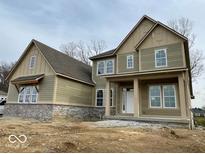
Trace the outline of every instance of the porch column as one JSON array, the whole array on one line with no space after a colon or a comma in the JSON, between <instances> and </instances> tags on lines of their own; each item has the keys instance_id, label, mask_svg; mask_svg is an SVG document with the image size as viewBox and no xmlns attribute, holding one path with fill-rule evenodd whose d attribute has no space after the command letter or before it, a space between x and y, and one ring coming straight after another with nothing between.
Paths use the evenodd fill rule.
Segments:
<instances>
[{"instance_id":1,"label":"porch column","mask_svg":"<svg viewBox=\"0 0 205 154\"><path fill-rule=\"evenodd\" d=\"M185 96L185 89L184 82L184 78L183 74L180 74L178 77L179 91L179 98L180 102L181 116L182 118L186 118L186 102L185 99L186 101Z\"/></svg>"},{"instance_id":2,"label":"porch column","mask_svg":"<svg viewBox=\"0 0 205 154\"><path fill-rule=\"evenodd\" d=\"M139 101L140 103L139 98L139 80L140 79L136 78L134 80L134 117L139 117Z\"/></svg>"},{"instance_id":3,"label":"porch column","mask_svg":"<svg viewBox=\"0 0 205 154\"><path fill-rule=\"evenodd\" d=\"M106 80L105 96L105 116L110 116L110 81Z\"/></svg>"}]
</instances>

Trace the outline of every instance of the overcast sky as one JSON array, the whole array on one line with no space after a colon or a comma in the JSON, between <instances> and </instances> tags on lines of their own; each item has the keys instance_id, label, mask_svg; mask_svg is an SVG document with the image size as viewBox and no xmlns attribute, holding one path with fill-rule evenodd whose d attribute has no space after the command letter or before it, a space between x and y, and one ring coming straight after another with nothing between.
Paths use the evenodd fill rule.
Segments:
<instances>
[{"instance_id":1,"label":"overcast sky","mask_svg":"<svg viewBox=\"0 0 205 154\"><path fill-rule=\"evenodd\" d=\"M12 62L17 60L30 41L30 40L34 38L48 45L58 49L61 44L72 41L77 41L81 40L86 41L97 39L98 40L105 40L107 44L107 50L117 46L119 43L126 35L141 17L145 14L166 24L168 20L183 17L188 17L194 24L194 31L197 36L195 48L205 51L205 22L204 18L205 12L204 5L205 7L205 1L189 0L134 0L37 0L0 0L0 7L0 61ZM198 81L194 83L194 92L196 98L192 104L195 107L200 107L205 104L205 74L204 72Z\"/></svg>"}]
</instances>

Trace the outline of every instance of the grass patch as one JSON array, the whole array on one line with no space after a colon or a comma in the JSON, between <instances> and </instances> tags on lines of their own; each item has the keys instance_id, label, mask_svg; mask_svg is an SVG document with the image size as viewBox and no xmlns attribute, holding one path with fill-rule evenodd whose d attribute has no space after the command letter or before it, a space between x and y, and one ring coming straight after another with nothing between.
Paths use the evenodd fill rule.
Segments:
<instances>
[{"instance_id":1,"label":"grass patch","mask_svg":"<svg viewBox=\"0 0 205 154\"><path fill-rule=\"evenodd\" d=\"M194 117L196 125L198 126L202 126L205 127L205 117Z\"/></svg>"}]
</instances>

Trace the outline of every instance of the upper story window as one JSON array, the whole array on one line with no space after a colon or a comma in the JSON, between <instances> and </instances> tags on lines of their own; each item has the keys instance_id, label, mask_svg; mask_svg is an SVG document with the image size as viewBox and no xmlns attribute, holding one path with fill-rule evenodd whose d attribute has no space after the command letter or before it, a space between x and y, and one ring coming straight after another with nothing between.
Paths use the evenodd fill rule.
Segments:
<instances>
[{"instance_id":1,"label":"upper story window","mask_svg":"<svg viewBox=\"0 0 205 154\"><path fill-rule=\"evenodd\" d=\"M97 62L97 75L112 74L114 73L114 60L112 59L108 60L102 61Z\"/></svg>"},{"instance_id":2,"label":"upper story window","mask_svg":"<svg viewBox=\"0 0 205 154\"><path fill-rule=\"evenodd\" d=\"M128 55L127 58L127 67L128 69L133 68L134 68L134 60L133 55Z\"/></svg>"},{"instance_id":3,"label":"upper story window","mask_svg":"<svg viewBox=\"0 0 205 154\"><path fill-rule=\"evenodd\" d=\"M155 50L155 67L166 67L167 65L167 53L166 49L158 49L160 50Z\"/></svg>"},{"instance_id":4,"label":"upper story window","mask_svg":"<svg viewBox=\"0 0 205 154\"><path fill-rule=\"evenodd\" d=\"M30 59L29 64L29 69L35 68L34 67L36 63L36 56L32 56Z\"/></svg>"},{"instance_id":5,"label":"upper story window","mask_svg":"<svg viewBox=\"0 0 205 154\"><path fill-rule=\"evenodd\" d=\"M100 61L99 63L98 61L97 68L97 74L99 75L104 74L105 65L104 67L105 62L104 61Z\"/></svg>"},{"instance_id":6,"label":"upper story window","mask_svg":"<svg viewBox=\"0 0 205 154\"><path fill-rule=\"evenodd\" d=\"M106 73L109 74L113 74L114 72L114 60L107 60L106 63Z\"/></svg>"}]
</instances>

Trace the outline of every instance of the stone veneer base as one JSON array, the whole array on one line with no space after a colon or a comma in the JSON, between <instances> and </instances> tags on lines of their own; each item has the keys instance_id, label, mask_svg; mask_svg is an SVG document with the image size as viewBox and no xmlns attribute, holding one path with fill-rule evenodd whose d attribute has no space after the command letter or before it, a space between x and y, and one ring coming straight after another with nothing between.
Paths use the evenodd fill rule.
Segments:
<instances>
[{"instance_id":1,"label":"stone veneer base","mask_svg":"<svg viewBox=\"0 0 205 154\"><path fill-rule=\"evenodd\" d=\"M105 108L103 107L94 107L66 105L46 104L5 104L4 112L4 116L20 117L27 118L34 118L34 119L46 121L51 120L56 117L63 117L75 120L75 119L82 120L98 120L103 118L105 112ZM114 115L115 108L113 106L111 109L111 114Z\"/></svg>"}]
</instances>

